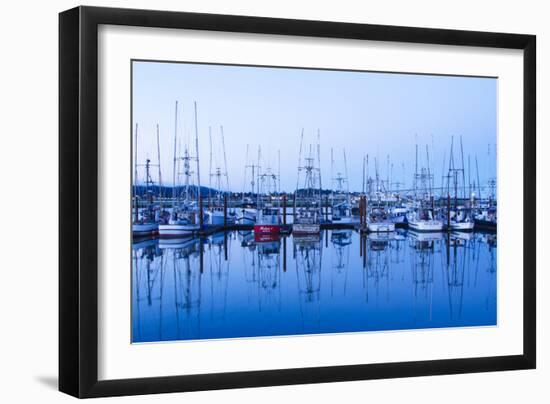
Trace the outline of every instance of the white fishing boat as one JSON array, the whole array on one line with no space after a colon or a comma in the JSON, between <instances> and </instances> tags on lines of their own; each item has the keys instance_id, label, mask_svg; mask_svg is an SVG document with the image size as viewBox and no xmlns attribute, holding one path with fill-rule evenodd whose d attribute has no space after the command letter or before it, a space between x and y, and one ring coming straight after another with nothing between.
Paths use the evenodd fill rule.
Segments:
<instances>
[{"instance_id":1,"label":"white fishing boat","mask_svg":"<svg viewBox=\"0 0 550 404\"><path fill-rule=\"evenodd\" d=\"M178 220L171 220L166 224L162 224L158 225L158 232L160 237L169 237L188 236L192 236L200 230L200 225L196 224L189 223L188 221Z\"/></svg>"},{"instance_id":2,"label":"white fishing boat","mask_svg":"<svg viewBox=\"0 0 550 404\"><path fill-rule=\"evenodd\" d=\"M316 156L314 155L313 146L309 146L309 155L305 159L303 167L302 164L302 157L303 131L302 129L298 166L298 175L294 201L295 204L293 209L294 217L292 228L292 233L296 235L304 235L319 234L322 215L321 206L321 180L319 131L318 134L318 141L316 149ZM305 176L303 188L299 189L300 181L300 173L305 170Z\"/></svg>"},{"instance_id":3,"label":"white fishing boat","mask_svg":"<svg viewBox=\"0 0 550 404\"><path fill-rule=\"evenodd\" d=\"M200 182L198 139L197 112L196 102L194 105L195 109L195 147L196 157L191 157L186 146L182 157L178 156L177 141L177 126L178 104L176 100L175 107L174 151L173 180L172 196L173 204L170 217L166 223L159 224L158 230L159 236L163 238L172 237L183 237L195 235L200 229L201 222L200 217L201 213L196 202L199 198L199 194L201 189ZM191 165L192 160L196 162L196 172L197 186L193 187L191 183L192 172ZM181 174L186 178L182 189L178 191L178 180ZM207 221L209 216L205 216L202 220ZM179 166L183 163L183 167Z\"/></svg>"},{"instance_id":4,"label":"white fishing boat","mask_svg":"<svg viewBox=\"0 0 550 404\"><path fill-rule=\"evenodd\" d=\"M436 220L409 220L408 225L411 230L422 232L438 232L442 231L444 227L442 221Z\"/></svg>"},{"instance_id":5,"label":"white fishing boat","mask_svg":"<svg viewBox=\"0 0 550 404\"><path fill-rule=\"evenodd\" d=\"M242 225L253 225L256 223L258 214L257 209L253 208L247 208L243 207L241 208L237 208L236 211L236 223Z\"/></svg>"},{"instance_id":6,"label":"white fishing boat","mask_svg":"<svg viewBox=\"0 0 550 404\"><path fill-rule=\"evenodd\" d=\"M149 158L145 159L145 164L138 164L138 125L136 122L134 145L134 164L133 193L132 198L133 202L132 217L132 234L133 238L138 238L154 236L158 231L158 223L163 212L162 199L162 185L160 167L160 160L159 133L158 124L157 128L158 164L152 164ZM154 189L157 184L153 179L151 173L151 167L158 166L158 195L159 205L155 205L154 201L155 195ZM138 185L138 167L144 167L144 177L141 185Z\"/></svg>"},{"instance_id":7,"label":"white fishing boat","mask_svg":"<svg viewBox=\"0 0 550 404\"><path fill-rule=\"evenodd\" d=\"M474 227L474 221L460 221L456 222L451 220L449 224L450 229L454 231L473 231Z\"/></svg>"},{"instance_id":8,"label":"white fishing boat","mask_svg":"<svg viewBox=\"0 0 550 404\"><path fill-rule=\"evenodd\" d=\"M209 209L205 210L205 221L207 224L214 225L235 224L237 221L237 216L233 210L227 210L227 218L225 216L223 208L217 208L213 209Z\"/></svg>"},{"instance_id":9,"label":"white fishing boat","mask_svg":"<svg viewBox=\"0 0 550 404\"><path fill-rule=\"evenodd\" d=\"M394 232L395 230L395 224L391 222L387 221L383 221L385 222L369 222L368 225L368 231L371 232L375 233L388 232Z\"/></svg>"},{"instance_id":10,"label":"white fishing boat","mask_svg":"<svg viewBox=\"0 0 550 404\"><path fill-rule=\"evenodd\" d=\"M349 190L348 174L346 153L344 148L343 150L344 174L338 171L334 177L333 173L335 164L333 150L331 147L331 176L332 180L331 189L331 196L330 198L332 202L331 211L332 224L350 224L358 222L358 220L352 216L351 196Z\"/></svg>"},{"instance_id":11,"label":"white fishing boat","mask_svg":"<svg viewBox=\"0 0 550 404\"><path fill-rule=\"evenodd\" d=\"M466 190L466 181L464 163L464 157L462 151L462 137L460 137L460 165L455 164L453 151L454 141L454 137L451 141L451 152L449 162L449 166L447 178L447 214L446 212L447 227L452 231L473 231L474 227L474 221L471 210L471 200L468 205ZM453 207L451 205L451 196L450 198L451 189L454 189ZM466 205L459 205L459 197L466 201ZM462 192L459 196L460 189Z\"/></svg>"},{"instance_id":12,"label":"white fishing boat","mask_svg":"<svg viewBox=\"0 0 550 404\"><path fill-rule=\"evenodd\" d=\"M318 223L307 223L301 222L299 223L294 223L292 227L292 233L297 235L304 234L318 234L320 231L320 224Z\"/></svg>"},{"instance_id":13,"label":"white fishing boat","mask_svg":"<svg viewBox=\"0 0 550 404\"><path fill-rule=\"evenodd\" d=\"M378 207L372 209L368 218L367 219L367 227L369 232L375 233L394 232L395 230L395 224L389 220L383 208Z\"/></svg>"}]
</instances>

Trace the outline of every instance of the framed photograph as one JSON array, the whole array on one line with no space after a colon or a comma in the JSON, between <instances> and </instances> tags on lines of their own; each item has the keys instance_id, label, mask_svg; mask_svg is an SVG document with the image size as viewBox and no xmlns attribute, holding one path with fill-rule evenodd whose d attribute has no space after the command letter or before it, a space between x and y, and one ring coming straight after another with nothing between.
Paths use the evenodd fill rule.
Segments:
<instances>
[{"instance_id":1,"label":"framed photograph","mask_svg":"<svg viewBox=\"0 0 550 404\"><path fill-rule=\"evenodd\" d=\"M528 35L173 12L79 7L59 14L60 260L59 389L77 398L479 372L536 368L535 68L536 38Z\"/></svg>"}]
</instances>

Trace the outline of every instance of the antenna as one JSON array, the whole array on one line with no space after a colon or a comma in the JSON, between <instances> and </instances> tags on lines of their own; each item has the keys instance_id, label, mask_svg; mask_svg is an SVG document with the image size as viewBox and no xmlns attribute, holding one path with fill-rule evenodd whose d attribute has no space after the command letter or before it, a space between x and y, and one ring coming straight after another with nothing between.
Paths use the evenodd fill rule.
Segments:
<instances>
[{"instance_id":1,"label":"antenna","mask_svg":"<svg viewBox=\"0 0 550 404\"><path fill-rule=\"evenodd\" d=\"M225 176L226 180L227 192L231 191L230 190L228 175L227 166L226 152L225 148L224 133L223 126L220 126L222 141L222 145L224 158L224 162Z\"/></svg>"},{"instance_id":2,"label":"antenna","mask_svg":"<svg viewBox=\"0 0 550 404\"><path fill-rule=\"evenodd\" d=\"M198 127L197 108L197 104L195 100L194 102L194 106L195 126L195 145L196 151L197 173L198 196L200 197L201 191L200 174L199 153L198 131Z\"/></svg>"},{"instance_id":3,"label":"antenna","mask_svg":"<svg viewBox=\"0 0 550 404\"><path fill-rule=\"evenodd\" d=\"M302 130L300 140L299 154L298 165L298 171L296 187L296 193L299 187L299 175L302 168L301 167L301 159L303 144L304 130L302 127Z\"/></svg>"},{"instance_id":4,"label":"antenna","mask_svg":"<svg viewBox=\"0 0 550 404\"><path fill-rule=\"evenodd\" d=\"M173 212L175 212L176 204L176 191L177 185L176 181L177 149L177 118L178 106L178 102L176 99L175 103L175 107L174 128L174 148L173 171L173 185L172 192Z\"/></svg>"},{"instance_id":5,"label":"antenna","mask_svg":"<svg viewBox=\"0 0 550 404\"><path fill-rule=\"evenodd\" d=\"M163 194L162 187L161 164L160 142L159 128L159 124L157 122L156 127L157 147L158 167L159 187L159 191L160 209L162 213L162 200Z\"/></svg>"}]
</instances>

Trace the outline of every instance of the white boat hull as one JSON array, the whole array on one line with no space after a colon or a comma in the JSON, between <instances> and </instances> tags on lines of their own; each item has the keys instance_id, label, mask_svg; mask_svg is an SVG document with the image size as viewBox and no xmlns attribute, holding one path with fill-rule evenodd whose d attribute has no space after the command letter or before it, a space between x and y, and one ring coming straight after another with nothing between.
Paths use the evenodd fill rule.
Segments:
<instances>
[{"instance_id":1,"label":"white boat hull","mask_svg":"<svg viewBox=\"0 0 550 404\"><path fill-rule=\"evenodd\" d=\"M194 234L200 230L200 226L196 224L162 224L158 226L158 232L160 237L173 237L190 236Z\"/></svg>"},{"instance_id":2,"label":"white boat hull","mask_svg":"<svg viewBox=\"0 0 550 404\"><path fill-rule=\"evenodd\" d=\"M450 222L450 229L454 231L473 231L474 227L474 223L473 221L471 222Z\"/></svg>"},{"instance_id":3,"label":"white boat hull","mask_svg":"<svg viewBox=\"0 0 550 404\"><path fill-rule=\"evenodd\" d=\"M240 209L242 210L237 210L237 218L236 220L238 224L243 225L252 225L256 223L257 215L257 211L254 209Z\"/></svg>"},{"instance_id":4,"label":"white boat hull","mask_svg":"<svg viewBox=\"0 0 550 404\"><path fill-rule=\"evenodd\" d=\"M368 230L371 232L375 233L379 233L394 232L395 230L395 224L390 222L370 222L372 223L368 223Z\"/></svg>"},{"instance_id":5,"label":"white boat hull","mask_svg":"<svg viewBox=\"0 0 550 404\"><path fill-rule=\"evenodd\" d=\"M297 223L293 224L292 229L293 234L316 234L320 232L320 225L318 224L304 223Z\"/></svg>"},{"instance_id":6,"label":"white boat hull","mask_svg":"<svg viewBox=\"0 0 550 404\"><path fill-rule=\"evenodd\" d=\"M438 232L443 230L443 222L435 220L424 220L422 221L408 221L408 225L410 229L421 232Z\"/></svg>"},{"instance_id":7,"label":"white boat hull","mask_svg":"<svg viewBox=\"0 0 550 404\"><path fill-rule=\"evenodd\" d=\"M156 223L133 223L132 226L132 235L135 237L146 236L154 234L158 231L158 224Z\"/></svg>"}]
</instances>

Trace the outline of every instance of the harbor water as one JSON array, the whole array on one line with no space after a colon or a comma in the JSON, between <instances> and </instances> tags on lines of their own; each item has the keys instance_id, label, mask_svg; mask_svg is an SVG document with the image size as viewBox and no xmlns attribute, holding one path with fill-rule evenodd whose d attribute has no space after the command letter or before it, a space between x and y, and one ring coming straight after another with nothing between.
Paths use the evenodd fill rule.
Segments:
<instances>
[{"instance_id":1,"label":"harbor water","mask_svg":"<svg viewBox=\"0 0 550 404\"><path fill-rule=\"evenodd\" d=\"M202 238L147 240L134 243L132 251L132 343L167 341L397 330L451 327L492 326L497 325L497 242L495 234L473 233L445 233L421 234L403 230L385 235L362 235L352 230L325 230L318 236L286 236L255 239L253 232L223 232Z\"/></svg>"}]
</instances>

